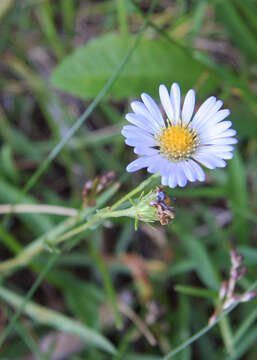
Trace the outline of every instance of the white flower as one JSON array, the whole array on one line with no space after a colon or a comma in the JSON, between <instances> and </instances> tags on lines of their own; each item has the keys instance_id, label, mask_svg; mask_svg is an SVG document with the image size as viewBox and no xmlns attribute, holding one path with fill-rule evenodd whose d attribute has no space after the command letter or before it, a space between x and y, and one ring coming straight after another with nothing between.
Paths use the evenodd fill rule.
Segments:
<instances>
[{"instance_id":1,"label":"white flower","mask_svg":"<svg viewBox=\"0 0 257 360\"><path fill-rule=\"evenodd\" d=\"M195 102L195 91L191 89L187 92L181 112L181 99L180 88L177 83L172 83L170 94L165 85L160 85L159 90L161 103L165 113L164 117L155 101L146 92L141 95L142 101L132 101L131 106L134 113L128 113L125 118L134 125L125 125L122 130L127 145L134 147L134 152L141 156L127 166L127 172L133 172L145 167L149 173L161 173L161 183L175 189L177 185L184 187L188 180L192 182L198 180L205 181L205 174L199 163L210 169L227 166L225 161L232 158L233 144L238 142L234 137L237 131L230 129L232 122L223 120L230 115L230 110L226 109L220 110L223 104L222 100L217 100L215 96L210 97L204 102L193 117Z\"/></svg>"}]
</instances>

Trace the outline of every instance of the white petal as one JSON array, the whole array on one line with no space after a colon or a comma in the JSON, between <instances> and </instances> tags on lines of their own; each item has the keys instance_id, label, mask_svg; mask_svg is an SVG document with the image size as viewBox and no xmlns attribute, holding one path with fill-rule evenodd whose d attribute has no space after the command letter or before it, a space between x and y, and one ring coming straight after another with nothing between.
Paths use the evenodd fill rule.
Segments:
<instances>
[{"instance_id":1,"label":"white petal","mask_svg":"<svg viewBox=\"0 0 257 360\"><path fill-rule=\"evenodd\" d=\"M171 174L169 177L168 184L170 188L175 188L177 185L177 181L176 174Z\"/></svg>"},{"instance_id":2,"label":"white petal","mask_svg":"<svg viewBox=\"0 0 257 360\"><path fill-rule=\"evenodd\" d=\"M170 97L167 89L165 85L160 85L159 90L159 94L162 105L165 111L168 118L171 122L174 121L174 115L173 108L172 106Z\"/></svg>"},{"instance_id":3,"label":"white petal","mask_svg":"<svg viewBox=\"0 0 257 360\"><path fill-rule=\"evenodd\" d=\"M221 134L226 131L230 126L231 128L232 122L230 121L222 121L222 122L217 124L213 126L208 127L205 131L200 133L199 136L200 134L201 144L203 139L206 137L214 137L223 136L219 134Z\"/></svg>"},{"instance_id":4,"label":"white petal","mask_svg":"<svg viewBox=\"0 0 257 360\"><path fill-rule=\"evenodd\" d=\"M161 178L161 182L163 186L167 186L168 185L169 177L167 176L162 176Z\"/></svg>"},{"instance_id":5,"label":"white petal","mask_svg":"<svg viewBox=\"0 0 257 360\"><path fill-rule=\"evenodd\" d=\"M168 179L167 184L169 187L174 188L177 186L177 182L175 174L176 173L175 168L176 166L174 162L169 161L167 167L167 175L166 175Z\"/></svg>"},{"instance_id":6,"label":"white petal","mask_svg":"<svg viewBox=\"0 0 257 360\"><path fill-rule=\"evenodd\" d=\"M151 96L145 93L144 93L140 95L145 105L150 113L160 126L160 127L164 126L164 121L160 110L156 103L152 98Z\"/></svg>"},{"instance_id":7,"label":"white petal","mask_svg":"<svg viewBox=\"0 0 257 360\"><path fill-rule=\"evenodd\" d=\"M178 184L180 187L184 187L187 183L187 178L184 172L184 171L183 167L181 163L177 163L176 176Z\"/></svg>"},{"instance_id":8,"label":"white petal","mask_svg":"<svg viewBox=\"0 0 257 360\"><path fill-rule=\"evenodd\" d=\"M193 158L202 164L206 167L210 169L213 169L217 167L224 167L226 166L226 162L218 157L214 155L204 154L195 154L197 155L193 155Z\"/></svg>"},{"instance_id":9,"label":"white petal","mask_svg":"<svg viewBox=\"0 0 257 360\"><path fill-rule=\"evenodd\" d=\"M154 137L149 133L135 126L129 125L127 125L123 127L121 132L123 136L127 138L128 139L141 139L141 144L144 145L145 140L149 145L149 142L153 144L152 146L154 146L156 145L156 141Z\"/></svg>"},{"instance_id":10,"label":"white petal","mask_svg":"<svg viewBox=\"0 0 257 360\"><path fill-rule=\"evenodd\" d=\"M144 116L139 114L129 113L124 117L131 123L146 131L151 133L154 134L159 132L159 127L154 123L153 123L148 119Z\"/></svg>"},{"instance_id":11,"label":"white petal","mask_svg":"<svg viewBox=\"0 0 257 360\"><path fill-rule=\"evenodd\" d=\"M173 111L175 116L175 123L177 123L180 117L181 107L181 97L180 88L178 84L177 83L173 83L171 87L170 95L171 101L173 107Z\"/></svg>"},{"instance_id":12,"label":"white petal","mask_svg":"<svg viewBox=\"0 0 257 360\"><path fill-rule=\"evenodd\" d=\"M145 105L140 101L135 101L131 103L131 107L135 114L144 116L157 130L158 128L157 132L160 128L160 125L157 119L150 113Z\"/></svg>"},{"instance_id":13,"label":"white petal","mask_svg":"<svg viewBox=\"0 0 257 360\"><path fill-rule=\"evenodd\" d=\"M217 141L219 139L223 139L222 142L223 144L226 138L228 138L228 141L232 141L231 138L236 135L236 131L233 129L229 129L220 134L214 134L211 132L205 136L202 135L201 138L201 144L205 145L213 143L213 141Z\"/></svg>"},{"instance_id":14,"label":"white petal","mask_svg":"<svg viewBox=\"0 0 257 360\"><path fill-rule=\"evenodd\" d=\"M132 125L125 125L122 129L121 133L126 137L129 136L133 137L136 136L147 136L151 138L153 138L153 136L148 132L136 126Z\"/></svg>"},{"instance_id":15,"label":"white petal","mask_svg":"<svg viewBox=\"0 0 257 360\"><path fill-rule=\"evenodd\" d=\"M145 146L141 146L143 145L135 147L134 152L135 153L139 155L145 155L150 156L155 155L159 153L159 150L155 149Z\"/></svg>"},{"instance_id":16,"label":"white petal","mask_svg":"<svg viewBox=\"0 0 257 360\"><path fill-rule=\"evenodd\" d=\"M195 161L191 160L190 163L190 165L194 171L196 175L198 180L200 181L204 181L205 179L205 174L201 166L197 163Z\"/></svg>"},{"instance_id":17,"label":"white petal","mask_svg":"<svg viewBox=\"0 0 257 360\"><path fill-rule=\"evenodd\" d=\"M209 108L208 113L206 113L204 117L203 115L199 121L198 121L196 125L196 129L199 130L206 124L212 121L212 118L217 115L218 110L222 107L223 103L221 100L217 100L219 101L214 102L212 106Z\"/></svg>"},{"instance_id":18,"label":"white petal","mask_svg":"<svg viewBox=\"0 0 257 360\"><path fill-rule=\"evenodd\" d=\"M147 157L141 157L133 161L127 166L126 170L129 172L133 172L141 169L148 166L149 162L149 158Z\"/></svg>"},{"instance_id":19,"label":"white petal","mask_svg":"<svg viewBox=\"0 0 257 360\"><path fill-rule=\"evenodd\" d=\"M160 159L161 157L159 164L158 172L160 172L162 176L167 176L169 175L169 171L170 161L166 158L160 155Z\"/></svg>"},{"instance_id":20,"label":"white petal","mask_svg":"<svg viewBox=\"0 0 257 360\"><path fill-rule=\"evenodd\" d=\"M130 105L131 107L134 112L135 113L146 117L146 119L149 113L145 105L140 101L137 100L132 102L131 103Z\"/></svg>"},{"instance_id":21,"label":"white petal","mask_svg":"<svg viewBox=\"0 0 257 360\"><path fill-rule=\"evenodd\" d=\"M220 146L210 145L212 146L201 147L199 151L198 150L198 155L202 155L204 156L206 155L211 156L215 156L222 159L231 159L233 156L231 152L234 148L233 147L228 145Z\"/></svg>"},{"instance_id":22,"label":"white petal","mask_svg":"<svg viewBox=\"0 0 257 360\"><path fill-rule=\"evenodd\" d=\"M224 152L220 153L218 152L214 154L222 159L229 160L233 158L233 153L231 152Z\"/></svg>"},{"instance_id":23,"label":"white petal","mask_svg":"<svg viewBox=\"0 0 257 360\"><path fill-rule=\"evenodd\" d=\"M227 145L234 144L238 143L238 140L236 138L230 137L222 137L220 138L216 138L210 141L209 140L209 144L216 144L214 145L222 144Z\"/></svg>"},{"instance_id":24,"label":"white petal","mask_svg":"<svg viewBox=\"0 0 257 360\"><path fill-rule=\"evenodd\" d=\"M151 158L151 162L150 162L148 167L147 170L149 173L156 173L160 172L160 170L165 160L162 156L158 154L159 155L152 156Z\"/></svg>"},{"instance_id":25,"label":"white petal","mask_svg":"<svg viewBox=\"0 0 257 360\"><path fill-rule=\"evenodd\" d=\"M223 109L216 112L216 113L209 121L212 123L218 123L223 120L231 114L231 111L228 109Z\"/></svg>"},{"instance_id":26,"label":"white petal","mask_svg":"<svg viewBox=\"0 0 257 360\"><path fill-rule=\"evenodd\" d=\"M208 146L203 146L199 148L198 153L209 153L222 152L233 151L234 149L234 147L230 145L206 145Z\"/></svg>"},{"instance_id":27,"label":"white petal","mask_svg":"<svg viewBox=\"0 0 257 360\"><path fill-rule=\"evenodd\" d=\"M185 175L189 181L194 182L196 179L195 174L192 170L189 164L189 161L183 161L185 162L181 162L181 166L183 169Z\"/></svg>"},{"instance_id":28,"label":"white petal","mask_svg":"<svg viewBox=\"0 0 257 360\"><path fill-rule=\"evenodd\" d=\"M192 121L192 125L195 129L198 123L199 125L200 123L207 115L208 117L208 113L212 107L216 104L216 97L212 96L213 97L209 97L200 107L196 113Z\"/></svg>"},{"instance_id":29,"label":"white petal","mask_svg":"<svg viewBox=\"0 0 257 360\"><path fill-rule=\"evenodd\" d=\"M185 98L182 111L182 120L183 124L187 124L191 119L194 110L195 104L195 91L192 89L190 89L187 93L185 97Z\"/></svg>"},{"instance_id":30,"label":"white petal","mask_svg":"<svg viewBox=\"0 0 257 360\"><path fill-rule=\"evenodd\" d=\"M200 134L204 132L209 126L213 126L217 124L223 120L230 115L230 110L228 109L224 109L217 112L216 113L213 117L210 116L207 120L201 123L200 126L198 125L197 129Z\"/></svg>"},{"instance_id":31,"label":"white petal","mask_svg":"<svg viewBox=\"0 0 257 360\"><path fill-rule=\"evenodd\" d=\"M220 134L220 137L231 137L235 136L237 133L237 131L233 129L230 129L225 132L223 134L222 132L222 136Z\"/></svg>"},{"instance_id":32,"label":"white petal","mask_svg":"<svg viewBox=\"0 0 257 360\"><path fill-rule=\"evenodd\" d=\"M130 146L143 146L141 145L148 146L156 146L156 143L154 139L144 137L144 139L141 135L141 137L137 136L139 137L130 137L125 139L125 143Z\"/></svg>"}]
</instances>

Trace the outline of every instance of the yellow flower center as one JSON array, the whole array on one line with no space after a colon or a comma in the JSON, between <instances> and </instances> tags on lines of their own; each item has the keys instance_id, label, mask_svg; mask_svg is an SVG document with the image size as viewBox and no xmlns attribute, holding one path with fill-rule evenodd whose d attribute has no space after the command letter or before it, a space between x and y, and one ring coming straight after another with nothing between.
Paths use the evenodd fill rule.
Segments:
<instances>
[{"instance_id":1,"label":"yellow flower center","mask_svg":"<svg viewBox=\"0 0 257 360\"><path fill-rule=\"evenodd\" d=\"M168 127L162 129L156 137L156 139L160 148L160 153L167 158L172 161L180 161L185 160L191 157L191 155L195 153L200 143L200 140L196 130L190 128L190 126L182 125L181 121L176 125L172 126L171 124L168 124Z\"/></svg>"}]
</instances>

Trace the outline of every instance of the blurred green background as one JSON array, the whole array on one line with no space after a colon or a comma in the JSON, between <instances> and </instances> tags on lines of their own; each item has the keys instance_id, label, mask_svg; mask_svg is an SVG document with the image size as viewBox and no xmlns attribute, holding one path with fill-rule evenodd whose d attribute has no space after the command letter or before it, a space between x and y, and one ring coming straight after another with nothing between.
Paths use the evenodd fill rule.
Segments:
<instances>
[{"instance_id":1,"label":"blurred green background","mask_svg":"<svg viewBox=\"0 0 257 360\"><path fill-rule=\"evenodd\" d=\"M198 105L212 94L223 100L226 108L231 108L231 118L239 141L233 158L225 169L208 170L206 183L191 183L184 189L168 189L168 194L175 199L176 218L168 226L140 224L135 232L133 219L121 217L103 222L93 229L73 237L63 245L51 246L54 239L75 226L77 220L54 214L32 212L2 215L0 226L0 359L157 360L172 358L180 360L200 359L221 360L238 359L257 360L256 299L240 305L205 335L200 334L195 341L173 357L172 350L206 325L216 306L220 284L229 277L231 245L243 255L247 273L238 283L238 293L247 290L256 280L257 258L256 240L257 180L256 156L257 150L257 2L253 0L160 0L153 2L145 0L87 0L1 0L0 5L0 160L0 204L25 204L62 206L66 209L81 209L83 202L82 192L85 183L111 171L116 173L115 180L86 206L84 219L89 218L97 209L111 204L130 191L148 176L145 171L126 175L125 166L136 157L131 148L126 147L119 130L125 123L124 115L129 109L129 102L138 98L143 90L157 99L159 83L170 84L175 81L180 83L183 95L191 87L197 91ZM5 260L22 258L24 249L40 240L43 250L20 268Z\"/></svg>"}]
</instances>

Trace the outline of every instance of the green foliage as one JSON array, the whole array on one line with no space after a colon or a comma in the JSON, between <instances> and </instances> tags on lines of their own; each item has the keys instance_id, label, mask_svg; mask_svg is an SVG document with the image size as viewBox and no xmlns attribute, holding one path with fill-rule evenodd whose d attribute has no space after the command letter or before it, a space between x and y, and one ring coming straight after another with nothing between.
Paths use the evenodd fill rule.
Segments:
<instances>
[{"instance_id":1,"label":"green foliage","mask_svg":"<svg viewBox=\"0 0 257 360\"><path fill-rule=\"evenodd\" d=\"M74 315L79 319L85 324L93 328L99 328L99 321L98 316L99 308L100 304L104 301L104 295L101 290L97 288L94 284L87 284L74 278L74 279L71 278L70 286L66 290L64 293L68 306Z\"/></svg>"},{"instance_id":2,"label":"green foliage","mask_svg":"<svg viewBox=\"0 0 257 360\"><path fill-rule=\"evenodd\" d=\"M54 214L31 213L3 214L0 226L0 280L1 316L0 359L18 359L32 355L41 360L49 360L58 347L54 341L46 352L41 345L51 333L77 336L82 344L69 359L74 360L191 360L195 358L213 360L253 360L257 354L256 300L234 305L221 314L215 325L207 326L208 320L217 305L220 284L229 277L230 262L229 253L232 243L244 257L243 266L247 267L246 275L237 282L236 293L256 290L257 251L256 246L257 172L256 168L257 142L256 52L257 38L256 2L252 0L196 1L178 0L168 6L165 0L149 2L137 0L114 0L90 1L64 0L25 1L0 0L1 33L0 44L1 59L0 100L0 210L5 213L3 204L64 206L67 211L77 210L77 216L63 218ZM168 196L174 197L175 219L166 228L154 223L149 226L139 221L138 231L134 231L134 220L124 216L128 206L142 194L143 197L159 183L142 171L132 176L125 173L125 167L135 156L124 144L120 131L131 99L138 99L141 92L146 92L158 99L158 84L165 83L168 87L174 80L180 83L183 95L191 87L196 88L198 104L212 94L224 101L224 107L232 109L230 119L238 133L235 155L226 168L207 171L207 182L190 184L185 188L167 189ZM116 180L100 193L92 193L90 207L82 195L84 183L111 170L116 170ZM156 343L154 347L149 339L149 333Z\"/></svg>"},{"instance_id":3,"label":"green foliage","mask_svg":"<svg viewBox=\"0 0 257 360\"><path fill-rule=\"evenodd\" d=\"M181 85L183 90L195 86L202 75L206 78L201 86L201 93L208 93L217 86L217 82L214 76L209 73L205 67L187 55L180 47L170 43L166 40L160 39L156 40L143 38L140 42L136 50L131 57L128 63L116 82L111 88L108 95L118 99L130 96L135 96L140 93L146 91L152 95L156 95L160 82L169 86L171 82L178 81ZM134 41L134 35L123 37L118 34L107 34L93 40L70 55L57 67L52 75L52 81L55 86L62 90L84 98L94 98L99 92L107 81L111 76ZM190 69L190 71L185 71L185 69Z\"/></svg>"}]
</instances>

